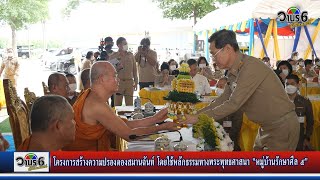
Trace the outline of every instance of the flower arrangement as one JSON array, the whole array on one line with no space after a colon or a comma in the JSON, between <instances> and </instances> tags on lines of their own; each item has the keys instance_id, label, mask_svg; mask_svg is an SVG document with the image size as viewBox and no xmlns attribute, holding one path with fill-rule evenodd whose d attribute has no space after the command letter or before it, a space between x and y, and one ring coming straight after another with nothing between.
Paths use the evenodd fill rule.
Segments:
<instances>
[{"instance_id":1,"label":"flower arrangement","mask_svg":"<svg viewBox=\"0 0 320 180\"><path fill-rule=\"evenodd\" d=\"M199 138L203 139L203 142L198 145L200 146L204 145L201 149L205 150L214 151L233 151L233 143L229 136L224 130L222 126L217 122L215 122L213 118L211 118L204 114L200 114L199 117L199 121L195 124L193 126L193 137L195 138Z\"/></svg>"}]
</instances>

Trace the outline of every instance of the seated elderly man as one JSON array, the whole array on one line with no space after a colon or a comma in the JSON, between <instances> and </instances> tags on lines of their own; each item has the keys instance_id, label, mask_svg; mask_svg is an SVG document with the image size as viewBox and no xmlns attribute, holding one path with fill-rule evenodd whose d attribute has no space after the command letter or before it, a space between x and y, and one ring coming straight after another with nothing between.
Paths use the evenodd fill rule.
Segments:
<instances>
[{"instance_id":1,"label":"seated elderly man","mask_svg":"<svg viewBox=\"0 0 320 180\"><path fill-rule=\"evenodd\" d=\"M75 112L76 130L76 135L74 143L64 148L64 150L79 151L106 151L110 150L110 137L112 133L128 141L134 139L138 136L154 133L163 130L178 130L181 128L175 123L171 122L167 122L157 126L156 123L163 122L167 117L167 110L165 109L154 115L154 116L143 119L131 121L124 120L118 117L110 106L106 102L112 95L118 91L119 80L115 69L109 62L103 61L99 61L92 65L90 74L91 88L87 90L79 96L77 101L73 106Z\"/></svg>"},{"instance_id":2,"label":"seated elderly man","mask_svg":"<svg viewBox=\"0 0 320 180\"><path fill-rule=\"evenodd\" d=\"M198 68L197 61L193 59L189 59L187 62L190 68L190 74L195 84L195 91L201 95L209 95L211 94L211 90L210 85L207 78L204 76L197 73L198 72Z\"/></svg>"},{"instance_id":3,"label":"seated elderly man","mask_svg":"<svg viewBox=\"0 0 320 180\"><path fill-rule=\"evenodd\" d=\"M68 96L68 92L70 91L69 83L68 80L64 74L56 73L54 73L50 75L48 79L48 86L50 93L50 94L59 95L64 97L68 99L69 100Z\"/></svg>"},{"instance_id":4,"label":"seated elderly man","mask_svg":"<svg viewBox=\"0 0 320 180\"><path fill-rule=\"evenodd\" d=\"M81 73L81 80L83 88L84 91L90 88L90 69L84 69Z\"/></svg>"},{"instance_id":5,"label":"seated elderly man","mask_svg":"<svg viewBox=\"0 0 320 180\"><path fill-rule=\"evenodd\" d=\"M2 136L1 131L0 133L0 151L4 151L9 148L9 144L7 140Z\"/></svg>"},{"instance_id":6,"label":"seated elderly man","mask_svg":"<svg viewBox=\"0 0 320 180\"><path fill-rule=\"evenodd\" d=\"M239 143L240 131L242 126L243 118L243 111L239 110L238 111L222 119L217 119L216 121L220 123L224 128L225 130L229 135L231 139L234 143L234 151L241 151L241 149ZM216 87L216 93L219 97L220 96L224 93L224 89L227 83L227 79L228 78L224 77L218 80Z\"/></svg>"},{"instance_id":7,"label":"seated elderly man","mask_svg":"<svg viewBox=\"0 0 320 180\"><path fill-rule=\"evenodd\" d=\"M31 127L32 134L29 138L25 139L23 143L16 149L19 151L55 151L59 150L66 145L71 143L75 137L75 126L73 110L71 106L65 98L60 96L54 95L50 95L46 96L43 96L37 99L34 103L32 107L30 115Z\"/></svg>"}]
</instances>

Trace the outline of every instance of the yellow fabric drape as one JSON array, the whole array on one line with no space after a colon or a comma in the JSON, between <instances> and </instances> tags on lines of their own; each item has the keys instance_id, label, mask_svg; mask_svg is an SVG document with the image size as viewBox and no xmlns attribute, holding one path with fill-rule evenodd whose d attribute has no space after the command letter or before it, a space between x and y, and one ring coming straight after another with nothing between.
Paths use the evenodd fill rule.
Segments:
<instances>
[{"instance_id":1,"label":"yellow fabric drape","mask_svg":"<svg viewBox=\"0 0 320 180\"><path fill-rule=\"evenodd\" d=\"M320 87L307 87L307 95L313 95L320 94ZM306 87L301 87L300 90L300 92L302 96L306 96Z\"/></svg>"},{"instance_id":2,"label":"yellow fabric drape","mask_svg":"<svg viewBox=\"0 0 320 180\"><path fill-rule=\"evenodd\" d=\"M312 40L312 44L316 43L315 42L320 29L320 22L319 20L318 24L313 33L312 39L310 40ZM310 44L309 44L304 56L304 60L305 58L306 60L311 52L311 48Z\"/></svg>"},{"instance_id":3,"label":"yellow fabric drape","mask_svg":"<svg viewBox=\"0 0 320 180\"><path fill-rule=\"evenodd\" d=\"M274 45L276 58L278 60L280 60L280 54L278 40L277 25L277 21L275 19L271 20L275 23L272 24L274 24L273 29L273 31Z\"/></svg>"},{"instance_id":4,"label":"yellow fabric drape","mask_svg":"<svg viewBox=\"0 0 320 180\"><path fill-rule=\"evenodd\" d=\"M266 48L267 49L271 34L272 34L272 30L274 21L272 20L271 20L268 26L268 27L265 37L264 44ZM261 60L264 56L264 52L263 47L260 54L260 55Z\"/></svg>"}]
</instances>

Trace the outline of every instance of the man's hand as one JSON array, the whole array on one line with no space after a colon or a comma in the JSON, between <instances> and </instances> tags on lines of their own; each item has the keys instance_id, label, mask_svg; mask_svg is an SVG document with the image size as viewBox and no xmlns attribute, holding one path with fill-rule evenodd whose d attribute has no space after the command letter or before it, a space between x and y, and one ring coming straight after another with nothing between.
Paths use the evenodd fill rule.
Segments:
<instances>
[{"instance_id":1,"label":"man's hand","mask_svg":"<svg viewBox=\"0 0 320 180\"><path fill-rule=\"evenodd\" d=\"M172 122L166 122L158 126L162 127L160 128L163 130L176 131L181 129L181 126L179 124Z\"/></svg>"},{"instance_id":2,"label":"man's hand","mask_svg":"<svg viewBox=\"0 0 320 180\"><path fill-rule=\"evenodd\" d=\"M185 117L186 119L185 120L181 118L183 117L179 116L178 118L180 119L178 121L182 124L194 124L198 122L198 115L192 115L186 114Z\"/></svg>"},{"instance_id":3,"label":"man's hand","mask_svg":"<svg viewBox=\"0 0 320 180\"><path fill-rule=\"evenodd\" d=\"M155 121L155 123L159 123L162 122L168 118L167 113L168 115L168 110L167 108L163 108L165 109L161 109L158 113L156 113L153 117Z\"/></svg>"}]
</instances>

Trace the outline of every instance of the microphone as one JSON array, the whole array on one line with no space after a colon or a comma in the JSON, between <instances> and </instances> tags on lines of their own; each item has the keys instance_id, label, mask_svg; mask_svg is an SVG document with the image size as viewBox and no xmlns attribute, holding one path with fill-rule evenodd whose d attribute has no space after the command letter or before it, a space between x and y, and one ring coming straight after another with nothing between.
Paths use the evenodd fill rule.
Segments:
<instances>
[{"instance_id":1,"label":"microphone","mask_svg":"<svg viewBox=\"0 0 320 180\"><path fill-rule=\"evenodd\" d=\"M138 135L130 135L129 138L130 140L134 140L138 138L143 138L151 135L160 134L172 132L178 132L180 137L179 136L179 140L173 141L171 142L179 142L183 141L183 138L180 131L176 130L178 131L171 131L165 130L167 131L161 131L154 133L150 134Z\"/></svg>"},{"instance_id":2,"label":"microphone","mask_svg":"<svg viewBox=\"0 0 320 180\"><path fill-rule=\"evenodd\" d=\"M135 97L139 97L141 99L146 99L150 101L152 104L152 100L150 98L146 98L142 97L129 95L120 93L116 93L116 95L120 96L123 95L121 96Z\"/></svg>"}]
</instances>

